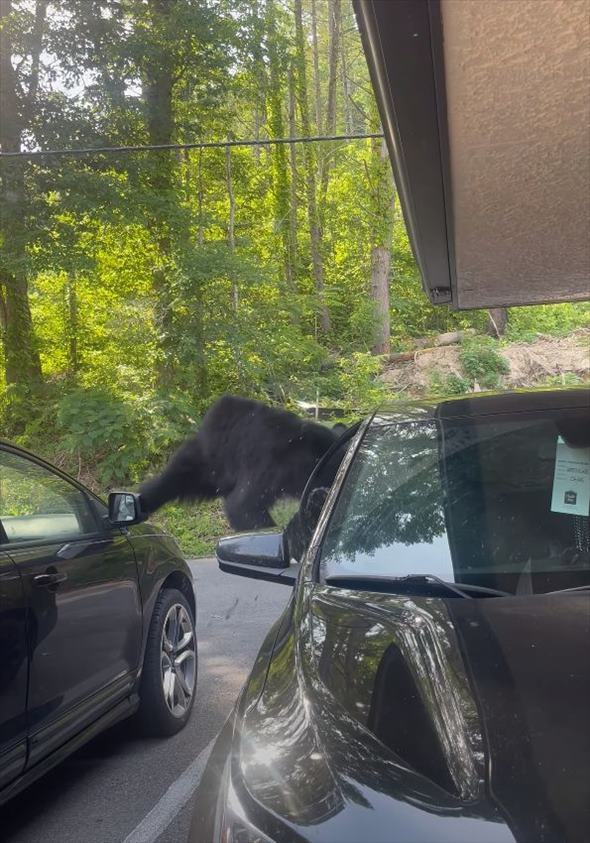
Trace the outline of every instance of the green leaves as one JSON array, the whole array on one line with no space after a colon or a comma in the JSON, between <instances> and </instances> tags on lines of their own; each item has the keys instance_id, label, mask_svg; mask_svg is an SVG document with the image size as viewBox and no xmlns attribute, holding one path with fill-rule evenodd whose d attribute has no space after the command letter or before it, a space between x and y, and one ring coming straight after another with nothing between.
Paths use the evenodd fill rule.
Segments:
<instances>
[{"instance_id":1,"label":"green leaves","mask_svg":"<svg viewBox=\"0 0 590 843\"><path fill-rule=\"evenodd\" d=\"M498 342L489 337L478 337L462 342L459 358L465 373L472 386L477 383L482 387L489 389L496 389L500 384L501 375L509 373L509 364L498 349Z\"/></svg>"},{"instance_id":2,"label":"green leaves","mask_svg":"<svg viewBox=\"0 0 590 843\"><path fill-rule=\"evenodd\" d=\"M57 424L62 435L61 446L72 454L78 454L87 462L91 461L97 465L97 475L101 484L108 486L113 480L126 481L131 479L131 474L144 463L146 455L141 428L132 405L104 390L87 390L70 391L59 402L57 408Z\"/></svg>"}]
</instances>

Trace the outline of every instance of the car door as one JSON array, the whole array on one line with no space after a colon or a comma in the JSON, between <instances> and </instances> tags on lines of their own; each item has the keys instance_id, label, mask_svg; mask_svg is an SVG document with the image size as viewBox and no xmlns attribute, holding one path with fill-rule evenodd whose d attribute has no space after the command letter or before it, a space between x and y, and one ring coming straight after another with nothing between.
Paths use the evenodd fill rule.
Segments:
<instances>
[{"instance_id":1,"label":"car door","mask_svg":"<svg viewBox=\"0 0 590 843\"><path fill-rule=\"evenodd\" d=\"M28 658L26 634L26 609L21 578L15 564L8 555L0 551L0 789L21 773L26 762L26 703L28 668Z\"/></svg>"},{"instance_id":2,"label":"car door","mask_svg":"<svg viewBox=\"0 0 590 843\"><path fill-rule=\"evenodd\" d=\"M132 547L120 529L110 529L103 524L87 493L47 466L17 451L0 449L0 519L3 548L13 561L21 578L29 619L28 627L30 670L27 709L29 737L29 764L35 763L131 692L140 660L142 615L136 563Z\"/></svg>"}]
</instances>

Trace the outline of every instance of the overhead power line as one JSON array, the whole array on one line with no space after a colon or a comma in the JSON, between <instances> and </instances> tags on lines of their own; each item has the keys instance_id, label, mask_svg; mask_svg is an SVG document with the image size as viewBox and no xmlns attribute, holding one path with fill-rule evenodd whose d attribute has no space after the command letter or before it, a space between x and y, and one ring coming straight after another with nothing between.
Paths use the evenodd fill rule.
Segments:
<instances>
[{"instance_id":1,"label":"overhead power line","mask_svg":"<svg viewBox=\"0 0 590 843\"><path fill-rule=\"evenodd\" d=\"M277 138L254 140L238 140L210 141L170 144L155 144L124 146L110 146L82 148L40 150L34 151L0 152L0 159L17 158L32 158L101 155L115 155L139 152L158 151L172 151L176 150L257 146L304 143L313 143L327 141L348 141L366 139L379 139L383 137L383 133L367 133L362 134L319 136L288 138Z\"/></svg>"}]
</instances>

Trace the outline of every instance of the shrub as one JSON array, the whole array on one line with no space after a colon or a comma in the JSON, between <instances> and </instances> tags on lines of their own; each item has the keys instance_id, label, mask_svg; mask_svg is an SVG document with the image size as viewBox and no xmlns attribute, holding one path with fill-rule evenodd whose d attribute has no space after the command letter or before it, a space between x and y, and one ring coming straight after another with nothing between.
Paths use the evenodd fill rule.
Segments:
<instances>
[{"instance_id":1,"label":"shrub","mask_svg":"<svg viewBox=\"0 0 590 843\"><path fill-rule=\"evenodd\" d=\"M367 352L359 352L338 360L336 370L326 382L324 388L326 393L344 412L345 417L350 413L354 414L373 410L387 398L390 394L379 377L382 365L381 359Z\"/></svg>"},{"instance_id":2,"label":"shrub","mask_svg":"<svg viewBox=\"0 0 590 843\"><path fill-rule=\"evenodd\" d=\"M564 372L560 374L548 375L536 385L547 387L577 386L584 383L584 379L574 372Z\"/></svg>"},{"instance_id":3,"label":"shrub","mask_svg":"<svg viewBox=\"0 0 590 843\"><path fill-rule=\"evenodd\" d=\"M220 537L232 531L225 518L220 501L204 501L193 505L188 504L172 503L165 506L153 516L152 522L160 526L166 532L174 536L184 554L189 557L196 557L210 555L214 552L215 544Z\"/></svg>"},{"instance_id":4,"label":"shrub","mask_svg":"<svg viewBox=\"0 0 590 843\"><path fill-rule=\"evenodd\" d=\"M445 374L435 370L430 377L428 387L428 394L435 396L448 396L461 395L470 391L470 382L466 379L453 373Z\"/></svg>"},{"instance_id":5,"label":"shrub","mask_svg":"<svg viewBox=\"0 0 590 843\"><path fill-rule=\"evenodd\" d=\"M507 361L497 350L497 342L491 338L478 336L467 340L463 343L459 354L459 358L465 374L471 386L476 383L488 389L497 388L500 384L501 375L509 373L509 367Z\"/></svg>"},{"instance_id":6,"label":"shrub","mask_svg":"<svg viewBox=\"0 0 590 843\"><path fill-rule=\"evenodd\" d=\"M96 477L101 484L107 486L114 480L125 482L135 479L137 472L146 465L146 452L145 431L138 421L137 416L131 403L102 389L77 389L65 395L57 404L57 423L61 436L61 447L71 454L78 454L81 459L96 465Z\"/></svg>"}]
</instances>

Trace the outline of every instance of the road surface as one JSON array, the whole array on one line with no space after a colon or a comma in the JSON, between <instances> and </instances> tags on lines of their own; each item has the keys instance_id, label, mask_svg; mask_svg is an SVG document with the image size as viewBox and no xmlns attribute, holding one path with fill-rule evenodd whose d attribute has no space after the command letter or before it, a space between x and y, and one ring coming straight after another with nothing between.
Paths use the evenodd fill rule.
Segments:
<instances>
[{"instance_id":1,"label":"road surface","mask_svg":"<svg viewBox=\"0 0 590 843\"><path fill-rule=\"evenodd\" d=\"M190 820L190 798L206 761L207 749L223 724L252 665L266 632L279 614L290 596L290 590L280 585L222 574L213 559L191 562L198 602L197 634L199 651L199 670L197 695L191 721L181 733L168 740L145 740L134 735L129 723L124 722L103 734L46 775L0 810L0 838L3 843L175 843L185 843Z\"/></svg>"}]
</instances>

